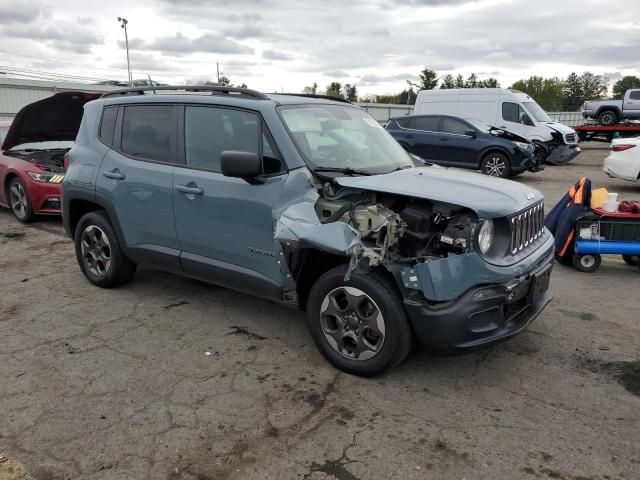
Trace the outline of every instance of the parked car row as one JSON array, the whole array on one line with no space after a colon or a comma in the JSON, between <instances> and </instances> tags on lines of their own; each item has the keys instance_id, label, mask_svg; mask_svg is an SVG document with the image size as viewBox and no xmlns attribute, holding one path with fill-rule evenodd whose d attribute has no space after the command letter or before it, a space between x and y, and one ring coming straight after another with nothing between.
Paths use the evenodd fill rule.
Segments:
<instances>
[{"instance_id":1,"label":"parked car row","mask_svg":"<svg viewBox=\"0 0 640 480\"><path fill-rule=\"evenodd\" d=\"M206 281L305 310L310 334L325 358L339 369L362 376L376 375L403 361L416 341L442 350L461 351L482 347L518 334L541 313L552 297L548 287L553 263L553 238L543 225L543 198L541 192L508 180L426 164L407 153L374 119L355 105L316 96L265 94L246 89L215 87L156 87L153 94L143 87L112 92L92 101L82 96L57 97L85 114L68 117L64 124L36 119L25 113L14 123L4 144L2 181L9 184L7 199L19 219L25 221L25 213L45 211L41 203L54 194L34 195L43 184L60 193L59 177L64 175L61 197L64 229L73 240L79 267L91 284L108 289L131 280L138 265ZM471 121L463 124L474 128L476 142L498 141L523 157L530 145L507 132L491 130ZM43 142L63 142L75 139L73 146L56 144L45 148ZM437 115L438 128L447 124L445 115ZM18 180L25 190L13 193ZM513 162L509 170L527 166Z\"/></svg>"}]
</instances>

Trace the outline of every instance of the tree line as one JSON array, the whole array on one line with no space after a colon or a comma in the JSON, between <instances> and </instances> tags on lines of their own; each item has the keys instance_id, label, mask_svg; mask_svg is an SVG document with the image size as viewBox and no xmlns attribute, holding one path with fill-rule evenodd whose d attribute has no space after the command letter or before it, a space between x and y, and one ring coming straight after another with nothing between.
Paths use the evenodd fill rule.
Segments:
<instances>
[{"instance_id":1,"label":"tree line","mask_svg":"<svg viewBox=\"0 0 640 480\"><path fill-rule=\"evenodd\" d=\"M510 88L523 92L531 96L545 111L577 111L586 100L597 100L605 98L609 92L608 80L604 77L587 71L579 75L574 72L565 78L534 76L514 82ZM465 88L500 88L499 82L493 76L482 80L474 72L465 78L461 75L454 76L449 73L439 78L438 73L425 67L419 74L416 82L406 80L408 87L396 94L358 96L357 85L332 81L322 91L317 83L305 87L302 93L315 95L320 94L344 98L353 102L363 102L414 105L418 90ZM613 99L622 99L627 89L640 88L640 78L636 76L624 76L612 86ZM222 74L219 82L204 82L205 84L235 86L228 77ZM246 84L242 83L237 87L246 88Z\"/></svg>"}]
</instances>

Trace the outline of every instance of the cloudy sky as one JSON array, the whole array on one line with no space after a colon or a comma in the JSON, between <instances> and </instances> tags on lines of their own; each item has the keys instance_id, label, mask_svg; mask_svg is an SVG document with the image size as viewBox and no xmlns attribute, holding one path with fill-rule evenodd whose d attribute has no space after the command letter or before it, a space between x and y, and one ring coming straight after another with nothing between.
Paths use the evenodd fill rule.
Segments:
<instances>
[{"instance_id":1,"label":"cloudy sky","mask_svg":"<svg viewBox=\"0 0 640 480\"><path fill-rule=\"evenodd\" d=\"M505 86L531 74L565 76L572 71L605 74L613 81L625 74L640 75L640 1L564 0L346 0L107 0L0 0L0 71L22 71L31 76L72 75L76 78L126 79L126 63L123 45L124 34L116 19L119 15L129 19L129 40L134 78L144 78L149 74L155 80L171 83L216 79L216 61L231 80L264 91L298 92L315 81L323 88L332 80L358 85L360 93L396 93L425 66L442 74L476 73L481 77L494 76Z\"/></svg>"}]
</instances>

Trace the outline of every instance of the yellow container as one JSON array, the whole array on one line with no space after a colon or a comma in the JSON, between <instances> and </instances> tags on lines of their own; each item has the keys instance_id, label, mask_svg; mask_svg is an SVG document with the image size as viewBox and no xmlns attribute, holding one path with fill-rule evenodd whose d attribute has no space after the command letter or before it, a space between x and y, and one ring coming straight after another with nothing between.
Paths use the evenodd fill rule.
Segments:
<instances>
[{"instance_id":1,"label":"yellow container","mask_svg":"<svg viewBox=\"0 0 640 480\"><path fill-rule=\"evenodd\" d=\"M606 188L600 188L592 190L591 195L591 201L590 208L602 208L607 200L608 196L608 192Z\"/></svg>"}]
</instances>

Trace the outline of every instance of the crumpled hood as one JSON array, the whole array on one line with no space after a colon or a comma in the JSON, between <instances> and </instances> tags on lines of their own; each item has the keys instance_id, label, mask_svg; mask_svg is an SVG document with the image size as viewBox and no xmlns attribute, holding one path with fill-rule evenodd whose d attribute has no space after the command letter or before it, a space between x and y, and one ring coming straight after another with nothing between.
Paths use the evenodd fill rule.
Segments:
<instances>
[{"instance_id":1,"label":"crumpled hood","mask_svg":"<svg viewBox=\"0 0 640 480\"><path fill-rule=\"evenodd\" d=\"M62 92L27 105L20 110L13 121L2 146L3 152L21 144L48 141L71 141L75 140L82 118L84 104L99 97L102 94L82 92Z\"/></svg>"},{"instance_id":2,"label":"crumpled hood","mask_svg":"<svg viewBox=\"0 0 640 480\"><path fill-rule=\"evenodd\" d=\"M525 209L543 199L541 192L513 181L488 176L482 174L447 168L417 167L380 175L353 177L341 177L336 180L340 186L388 193L424 199L463 206L476 212L480 218L486 219L503 217Z\"/></svg>"},{"instance_id":3,"label":"crumpled hood","mask_svg":"<svg viewBox=\"0 0 640 480\"><path fill-rule=\"evenodd\" d=\"M567 134L576 133L575 130L561 123L557 122L545 122L544 124L551 128L552 129L564 135Z\"/></svg>"}]
</instances>

